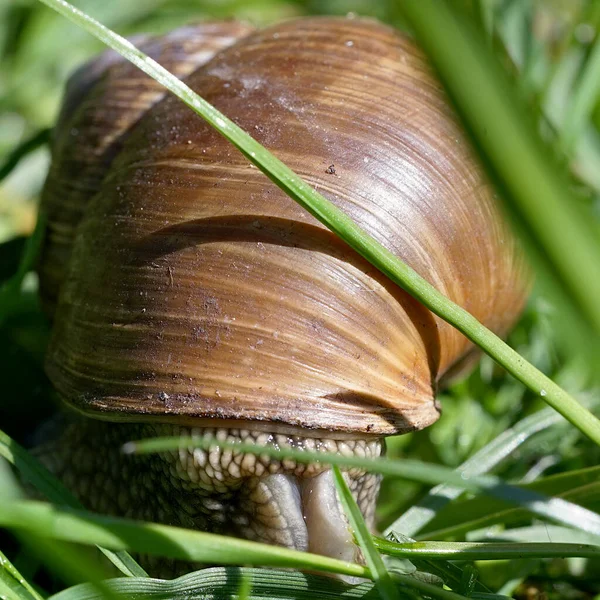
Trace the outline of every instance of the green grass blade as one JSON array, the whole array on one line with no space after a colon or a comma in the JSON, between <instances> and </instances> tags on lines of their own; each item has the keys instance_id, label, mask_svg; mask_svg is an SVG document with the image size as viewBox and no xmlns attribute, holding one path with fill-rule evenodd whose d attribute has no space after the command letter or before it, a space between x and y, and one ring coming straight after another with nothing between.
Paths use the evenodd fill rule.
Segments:
<instances>
[{"instance_id":1,"label":"green grass blade","mask_svg":"<svg viewBox=\"0 0 600 600\"><path fill-rule=\"evenodd\" d=\"M529 544L533 542L540 543L546 543L550 539L553 543L576 544L593 544L594 539L583 532L563 527L545 524L541 525L536 525L506 529L496 532L487 530L479 532L471 532L469 535L469 541L488 541L519 542ZM597 552L600 552L600 546L593 546Z\"/></svg>"},{"instance_id":2,"label":"green grass blade","mask_svg":"<svg viewBox=\"0 0 600 600\"><path fill-rule=\"evenodd\" d=\"M6 598L9 600L42 600L42 598L20 573L17 570L0 550L0 598Z\"/></svg>"},{"instance_id":3,"label":"green grass blade","mask_svg":"<svg viewBox=\"0 0 600 600\"><path fill-rule=\"evenodd\" d=\"M398 543L380 538L374 538L375 547L382 553L402 558L422 557L436 559L474 561L478 560L504 560L526 558L553 558L580 557L594 559L600 558L600 546L588 544L566 543L504 543L482 542L438 542L434 541L407 543Z\"/></svg>"},{"instance_id":4,"label":"green grass blade","mask_svg":"<svg viewBox=\"0 0 600 600\"><path fill-rule=\"evenodd\" d=\"M401 2L399 7L439 72L460 112L490 164L496 177L508 192L504 198L523 224L529 238L549 262L548 276L554 278L556 288L565 291L572 309L570 313L584 315L597 343L600 332L600 263L600 244L592 227L593 217L580 211L580 204L573 194L561 168L557 166L546 151L529 118L530 113L521 102L509 80L481 38L459 11L451 9L448 2L425 0L421 2Z\"/></svg>"},{"instance_id":5,"label":"green grass blade","mask_svg":"<svg viewBox=\"0 0 600 600\"><path fill-rule=\"evenodd\" d=\"M334 479L340 500L354 532L355 537L362 551L367 564L382 598L387 599L398 599L398 593L377 549L359 508L355 501L341 472L337 466L333 466ZM462 595L446 591L412 576L406 576L395 573L393 579L419 591L431 597L452 600L465 599Z\"/></svg>"},{"instance_id":6,"label":"green grass blade","mask_svg":"<svg viewBox=\"0 0 600 600\"><path fill-rule=\"evenodd\" d=\"M23 158L41 146L49 143L51 133L51 129L42 129L26 140L11 152L5 161L0 167L0 183L7 177Z\"/></svg>"},{"instance_id":7,"label":"green grass blade","mask_svg":"<svg viewBox=\"0 0 600 600\"><path fill-rule=\"evenodd\" d=\"M571 96L569 105L565 112L565 118L563 123L561 139L563 151L569 155L579 140L585 126L588 121L593 110L599 99L600 89L600 37L596 35L596 40L589 55L575 90Z\"/></svg>"},{"instance_id":8,"label":"green grass blade","mask_svg":"<svg viewBox=\"0 0 600 600\"><path fill-rule=\"evenodd\" d=\"M600 536L600 515L579 506L557 498L550 498L521 487L507 485L500 479L491 475L479 476L464 476L450 468L420 461L406 459L401 461L392 460L381 457L374 461L367 458L344 456L286 448L278 448L247 443L234 443L217 441L209 436L199 437L184 437L153 438L134 442L128 442L123 449L125 453L147 453L174 450L181 448L199 448L208 449L214 446L233 451L266 455L278 458L290 458L303 463L321 462L342 467L357 467L368 471L392 477L398 477L433 484L443 483L474 492L481 492L510 503L519 505L531 512L562 524L589 532L593 535Z\"/></svg>"},{"instance_id":9,"label":"green grass blade","mask_svg":"<svg viewBox=\"0 0 600 600\"><path fill-rule=\"evenodd\" d=\"M375 547L370 533L359 508L355 501L341 472L337 466L333 466L333 473L339 498L353 530L357 541L363 553L367 565L380 592L381 596L384 600L397 600L399 596L381 557Z\"/></svg>"},{"instance_id":10,"label":"green grass blade","mask_svg":"<svg viewBox=\"0 0 600 600\"><path fill-rule=\"evenodd\" d=\"M63 0L40 0L97 37L171 91L234 145L278 186L393 281L402 287L433 312L450 323L480 347L509 372L532 390L600 446L600 421L573 398L519 355L466 311L448 299L359 227L344 213L315 191L291 170L226 117L197 95L192 90L162 67L138 50L129 42Z\"/></svg>"},{"instance_id":11,"label":"green grass blade","mask_svg":"<svg viewBox=\"0 0 600 600\"><path fill-rule=\"evenodd\" d=\"M447 560L431 559L425 557L415 556L411 556L409 560L419 571L429 573L439 577L443 581L445 585L465 595L469 596L471 594L465 594L463 582L464 578L465 570L468 566L461 568L455 564ZM489 592L490 590L480 582L475 579L470 587L474 588L476 591ZM387 541L397 543L414 543L415 540L408 538L403 539L391 539ZM394 534L393 538L398 538ZM375 542L377 545L377 538Z\"/></svg>"},{"instance_id":12,"label":"green grass blade","mask_svg":"<svg viewBox=\"0 0 600 600\"><path fill-rule=\"evenodd\" d=\"M252 594L253 584L253 580L252 573L253 572L249 571L244 573L241 579L237 590L237 594L238 600L250 600Z\"/></svg>"},{"instance_id":13,"label":"green grass blade","mask_svg":"<svg viewBox=\"0 0 600 600\"><path fill-rule=\"evenodd\" d=\"M62 484L59 480L46 469L40 462L2 431L0 431L0 454L14 466L25 480L32 484L40 493L54 503L75 508L83 507ZM104 548L100 548L107 558L124 574L128 576L142 577L147 576L146 572L140 567L134 559L125 552L115 553Z\"/></svg>"},{"instance_id":14,"label":"green grass blade","mask_svg":"<svg viewBox=\"0 0 600 600\"><path fill-rule=\"evenodd\" d=\"M102 596L106 600L114 600L114 596L109 588L105 584L106 570L98 563L97 558L82 551L81 547L77 547L55 539L50 539L42 536L37 532L17 532L21 538L26 538L26 544L31 552L37 556L49 571L68 584L77 584L83 582L89 582Z\"/></svg>"},{"instance_id":15,"label":"green grass blade","mask_svg":"<svg viewBox=\"0 0 600 600\"><path fill-rule=\"evenodd\" d=\"M130 551L147 553L179 560L213 564L261 566L308 569L360 577L370 578L369 570L363 566L322 556L259 543L175 527L100 515L86 511L62 508L36 501L6 502L0 506L0 522L2 526L46 536L53 539L85 544L94 544L110 548L115 551Z\"/></svg>"},{"instance_id":16,"label":"green grass blade","mask_svg":"<svg viewBox=\"0 0 600 600\"><path fill-rule=\"evenodd\" d=\"M496 524L505 526L529 520L525 510L517 508L507 509L502 506L502 501L484 499L480 497L455 502L437 514L418 537L428 539L449 537L453 538L465 535L472 531ZM600 507L600 467L595 467L548 477L523 486L529 490L549 495L554 495L566 500L590 507Z\"/></svg>"},{"instance_id":17,"label":"green grass blade","mask_svg":"<svg viewBox=\"0 0 600 600\"><path fill-rule=\"evenodd\" d=\"M282 571L270 569L257 569L234 567L213 567L194 572L173 580L128 578L114 579L106 582L106 586L118 597L129 599L139 597L161 600L220 600L225 599L238 600L237 592L245 579L251 577L253 585L249 600L313 600L317 597L321 600L379 600L380 596L371 581L355 586L348 586L340 581L331 578L305 574L295 571ZM52 596L47 600L103 600L102 596L90 584L82 584L68 589Z\"/></svg>"},{"instance_id":18,"label":"green grass blade","mask_svg":"<svg viewBox=\"0 0 600 600\"><path fill-rule=\"evenodd\" d=\"M10 313L12 308L19 305L18 297L21 291L21 287L26 274L33 269L39 255L44 237L46 220L43 214L39 214L35 229L31 236L27 239L19 265L17 272L0 286L0 327Z\"/></svg>"},{"instance_id":19,"label":"green grass blade","mask_svg":"<svg viewBox=\"0 0 600 600\"><path fill-rule=\"evenodd\" d=\"M563 424L562 418L554 411L547 408L525 418L503 433L489 443L461 465L455 470L463 477L470 477L482 475L489 472L504 459L532 436L552 426ZM385 535L395 531L410 537L415 535L432 520L441 509L464 492L462 488L442 484L435 487L419 502L408 509L385 530ZM591 406L597 406L598 402L592 401Z\"/></svg>"}]
</instances>

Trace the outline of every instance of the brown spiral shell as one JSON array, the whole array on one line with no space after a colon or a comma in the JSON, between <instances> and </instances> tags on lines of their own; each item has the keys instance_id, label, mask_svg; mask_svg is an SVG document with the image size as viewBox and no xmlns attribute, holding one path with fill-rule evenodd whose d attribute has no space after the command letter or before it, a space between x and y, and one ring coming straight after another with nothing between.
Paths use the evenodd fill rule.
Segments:
<instances>
[{"instance_id":1,"label":"brown spiral shell","mask_svg":"<svg viewBox=\"0 0 600 600\"><path fill-rule=\"evenodd\" d=\"M39 267L43 305L50 316L54 313L59 292L70 258L75 232L89 201L98 190L108 168L137 122L149 108L168 93L163 87L115 52L110 49L80 68L68 82L64 100L57 123L52 148L52 164L42 195L41 208L48 216L44 255ZM182 79L211 58L215 53L252 32L250 25L234 22L211 22L177 29L159 39L142 36L133 39L140 49Z\"/></svg>"},{"instance_id":2,"label":"brown spiral shell","mask_svg":"<svg viewBox=\"0 0 600 600\"><path fill-rule=\"evenodd\" d=\"M149 102L94 180L100 191L87 203L62 288L47 365L49 375L63 398L78 410L98 418L201 423L203 419L245 420L347 433L387 435L421 428L437 420L436 388L441 379L468 358L473 348L466 338L390 282L284 194L234 148L173 96L157 100ZM501 335L512 325L524 302L522 259L494 204L493 191L473 153L441 87L423 55L410 40L390 28L367 19L309 18L290 21L258 32L221 51L186 78L189 85L247 131L442 292ZM115 105L105 115L98 106L100 127L115 133L121 118ZM47 190L71 176L57 152ZM66 202L72 212L82 212L84 192ZM81 131L82 153L97 152L100 133L89 148ZM54 295L62 277L54 275L46 285ZM120 75L105 85L124 86Z\"/></svg>"}]
</instances>

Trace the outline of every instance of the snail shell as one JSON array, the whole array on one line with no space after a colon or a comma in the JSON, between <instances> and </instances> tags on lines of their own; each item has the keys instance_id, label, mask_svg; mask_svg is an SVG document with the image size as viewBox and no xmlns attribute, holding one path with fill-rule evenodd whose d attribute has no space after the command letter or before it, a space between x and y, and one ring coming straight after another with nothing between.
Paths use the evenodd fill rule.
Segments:
<instances>
[{"instance_id":1,"label":"snail shell","mask_svg":"<svg viewBox=\"0 0 600 600\"><path fill-rule=\"evenodd\" d=\"M83 190L55 192L53 185L64 185L81 162L54 167L45 196L64 195L68 238L83 207L82 196L96 193L86 206L62 287L47 364L49 376L63 398L80 412L104 419L200 424L215 419L356 434L389 435L422 428L439 418L436 391L439 381L466 361L474 349L465 337L389 281L270 182L233 147L174 97L165 97L142 77L124 82L120 75L114 89L102 92L115 103L91 108L101 133L92 126L74 136L76 148L87 148L89 131L96 135L90 151L101 156ZM522 260L494 205L493 192L429 64L413 43L389 27L364 19L312 18L292 21L249 35L197 69L186 57L187 84L258 140L433 285L497 333L504 334L523 306ZM63 278L55 273L57 263L69 253L66 241L49 252L42 282L51 298ZM63 215L49 215L55 236ZM119 125L130 129L115 147ZM125 103L126 119L115 115Z\"/></svg>"},{"instance_id":2,"label":"snail shell","mask_svg":"<svg viewBox=\"0 0 600 600\"><path fill-rule=\"evenodd\" d=\"M41 297L44 308L51 317L54 313L59 291L69 262L75 232L89 201L97 191L113 159L117 155L129 133L146 111L168 93L163 87L110 49L79 69L69 80L54 134L51 168L42 194L41 209L49 216L43 257L38 268L41 282ZM180 78L184 77L209 60L217 52L250 33L253 29L246 24L235 22L210 22L177 29L160 38L137 37L132 40L141 50Z\"/></svg>"}]
</instances>

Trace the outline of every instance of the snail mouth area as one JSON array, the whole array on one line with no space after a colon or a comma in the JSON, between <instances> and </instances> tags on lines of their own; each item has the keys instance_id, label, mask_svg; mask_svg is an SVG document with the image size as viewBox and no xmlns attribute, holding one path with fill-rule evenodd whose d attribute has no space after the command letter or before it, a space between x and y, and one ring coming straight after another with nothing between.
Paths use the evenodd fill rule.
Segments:
<instances>
[{"instance_id":1,"label":"snail mouth area","mask_svg":"<svg viewBox=\"0 0 600 600\"><path fill-rule=\"evenodd\" d=\"M209 450L187 447L159 456L167 464L170 473L176 473L185 503L196 507L193 516L197 528L315 553L349 561L359 560L361 554L353 541L346 517L339 501L332 471L327 465L312 463L305 464L291 460L224 450L217 445ZM276 434L235 428L190 428L171 425L146 425L147 436L212 436L218 440L230 442L241 441L278 447L376 458L383 453L383 440L309 438L304 435ZM373 525L375 504L379 486L379 477L359 469L348 469L344 476L369 526Z\"/></svg>"}]
</instances>

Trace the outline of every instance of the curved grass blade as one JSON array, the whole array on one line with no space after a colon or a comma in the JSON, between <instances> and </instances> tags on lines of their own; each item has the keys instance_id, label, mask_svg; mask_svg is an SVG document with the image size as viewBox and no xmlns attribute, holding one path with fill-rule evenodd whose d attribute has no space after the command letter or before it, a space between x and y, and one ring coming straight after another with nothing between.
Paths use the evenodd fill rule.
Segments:
<instances>
[{"instance_id":1,"label":"curved grass blade","mask_svg":"<svg viewBox=\"0 0 600 600\"><path fill-rule=\"evenodd\" d=\"M0 524L15 529L44 534L53 539L89 544L94 543L118 549L125 549L170 557L178 560L271 566L310 569L361 577L371 577L370 570L362 566L308 553L169 526L137 522L122 518L106 517L83 511L60 509L44 503L32 501L6 502L0 509ZM440 544L432 551L427 551L427 544L414 544L416 557L437 555L444 558L452 557L463 558L482 555L472 551L483 544L472 544L468 550L464 545L458 551L456 544ZM456 600L464 596L441 590L410 577L394 575L393 580L436 597ZM561 546L561 553L565 554L564 545L540 544L545 548L543 552L538 548L531 553L549 555L554 555L557 546ZM585 545L576 545L580 548L572 554L598 557L599 550ZM514 556L514 551L506 549L516 544L497 544L496 556ZM410 544L403 544L403 555L410 556ZM382 540L377 543L387 544L387 549L399 546Z\"/></svg>"},{"instance_id":2,"label":"curved grass blade","mask_svg":"<svg viewBox=\"0 0 600 600\"><path fill-rule=\"evenodd\" d=\"M348 518L359 546L363 552L363 556L383 599L388 600L397 600L399 595L380 556L375 547L370 533L359 508L355 501L339 468L333 465L333 473L339 499Z\"/></svg>"},{"instance_id":3,"label":"curved grass blade","mask_svg":"<svg viewBox=\"0 0 600 600\"><path fill-rule=\"evenodd\" d=\"M14 466L25 480L32 484L39 492L53 502L58 504L75 508L84 508L80 504L55 476L50 473L40 462L7 435L0 430L0 454ZM148 575L137 563L134 559L125 552L115 553L103 548L99 548L112 563L125 575L132 577L143 577Z\"/></svg>"},{"instance_id":4,"label":"curved grass blade","mask_svg":"<svg viewBox=\"0 0 600 600\"><path fill-rule=\"evenodd\" d=\"M600 92L600 37L597 36L576 87L571 96L569 105L565 111L565 117L562 129L562 146L565 153L570 154L578 141L587 122L599 98Z\"/></svg>"},{"instance_id":5,"label":"curved grass blade","mask_svg":"<svg viewBox=\"0 0 600 600\"><path fill-rule=\"evenodd\" d=\"M17 570L0 550L0 598L6 598L9 600L44 600L36 591Z\"/></svg>"},{"instance_id":6,"label":"curved grass blade","mask_svg":"<svg viewBox=\"0 0 600 600\"><path fill-rule=\"evenodd\" d=\"M486 474L532 436L550 427L563 423L561 416L551 409L544 409L523 419L494 439L455 470L463 477L471 477ZM435 487L418 503L412 506L397 519L383 532L387 535L394 531L412 537L428 524L443 507L463 493L462 488L442 484ZM589 403L592 408L598 406L599 402L594 399Z\"/></svg>"},{"instance_id":7,"label":"curved grass blade","mask_svg":"<svg viewBox=\"0 0 600 600\"><path fill-rule=\"evenodd\" d=\"M346 215L314 190L297 175L230 120L201 98L182 82L127 41L63 0L40 0L92 34L126 58L173 93L234 145L255 165L280 188L395 283L403 288L434 313L450 323L487 353L510 373L542 398L600 446L600 421L566 392L539 371L461 307L452 302L374 239L369 236Z\"/></svg>"},{"instance_id":8,"label":"curved grass blade","mask_svg":"<svg viewBox=\"0 0 600 600\"><path fill-rule=\"evenodd\" d=\"M88 511L63 508L36 501L6 502L0 506L0 525L18 530L27 531L54 539L84 544L95 544L118 551L122 550L146 553L186 561L235 565L266 566L308 569L359 577L371 578L369 570L363 566L322 556L244 540L170 526L135 521L128 519L99 515Z\"/></svg>"},{"instance_id":9,"label":"curved grass blade","mask_svg":"<svg viewBox=\"0 0 600 600\"><path fill-rule=\"evenodd\" d=\"M527 511L519 508L503 509L500 502L492 499L482 503L481 498L474 498L458 502L437 515L423 530L418 539L457 537L463 536L472 531L500 523L505 526L517 523L521 523L528 520ZM555 481L553 477L539 480L524 487L548 494L553 494L565 500L592 507L600 507L600 484L596 469L591 470L590 475L596 478L591 482L574 483L571 488L571 480ZM559 490L557 484L562 484Z\"/></svg>"},{"instance_id":10,"label":"curved grass blade","mask_svg":"<svg viewBox=\"0 0 600 600\"><path fill-rule=\"evenodd\" d=\"M5 161L0 167L0 183L7 177L23 158L41 146L46 144L50 141L51 129L47 128L39 131L19 145L19 146L12 151Z\"/></svg>"},{"instance_id":11,"label":"curved grass blade","mask_svg":"<svg viewBox=\"0 0 600 600\"><path fill-rule=\"evenodd\" d=\"M21 291L21 287L26 274L33 269L39 255L44 237L46 221L45 216L39 213L35 229L31 236L27 239L17 272L0 286L0 326L10 313L13 307L19 304L18 297Z\"/></svg>"},{"instance_id":12,"label":"curved grass blade","mask_svg":"<svg viewBox=\"0 0 600 600\"><path fill-rule=\"evenodd\" d=\"M19 530L44 531L53 539L66 540L86 544L95 543L110 547L150 553L186 561L211 562L234 565L241 564L316 570L358 577L371 577L369 569L360 565L303 552L212 534L150 523L143 523L121 518L105 517L84 511L57 509L45 503L28 501L0 506L0 524ZM421 591L430 597L445 600L465 600L465 597L436 587L411 577L394 574L393 583ZM149 589L155 586L156 580L148 579L145 585ZM127 580L133 583L123 583L130 591L136 580ZM253 577L253 591L257 590L257 580ZM239 589L239 578L235 590ZM275 598L280 597L278 589Z\"/></svg>"},{"instance_id":13,"label":"curved grass blade","mask_svg":"<svg viewBox=\"0 0 600 600\"><path fill-rule=\"evenodd\" d=\"M532 513L549 519L558 523L586 531L600 538L600 515L581 507L558 498L551 498L525 488L506 484L497 477L488 475L480 476L464 476L447 467L409 459L398 461L379 457L376 461L366 458L345 456L285 448L277 448L246 443L233 443L217 441L210 437L175 437L155 438L127 443L122 450L128 453L146 453L173 450L180 448L199 448L208 449L216 446L236 452L251 453L272 456L278 458L290 458L303 463L323 463L345 467L358 467L370 472L432 484L446 483L455 487L474 492L482 492L506 502L519 505Z\"/></svg>"},{"instance_id":14,"label":"curved grass blade","mask_svg":"<svg viewBox=\"0 0 600 600\"><path fill-rule=\"evenodd\" d=\"M245 578L251 577L253 586L248 600L314 600L318 593L319 600L338 600L342 598L349 600L379 600L380 596L371 581L354 586L350 586L331 578L305 574L295 571L286 571L233 567L214 567L191 573L177 579L171 580L129 578L106 581L106 586L111 589L116 596L122 598L142 598L161 600L220 600L224 598L238 599L237 593ZM81 584L52 596L47 600L104 600L90 584Z\"/></svg>"}]
</instances>

